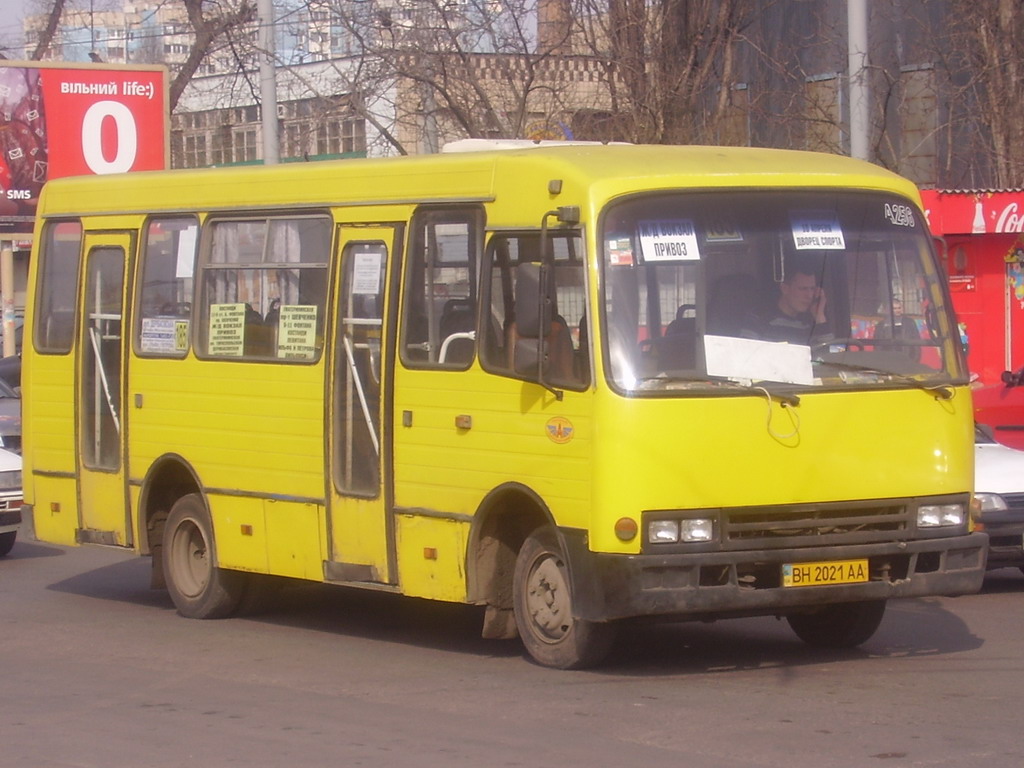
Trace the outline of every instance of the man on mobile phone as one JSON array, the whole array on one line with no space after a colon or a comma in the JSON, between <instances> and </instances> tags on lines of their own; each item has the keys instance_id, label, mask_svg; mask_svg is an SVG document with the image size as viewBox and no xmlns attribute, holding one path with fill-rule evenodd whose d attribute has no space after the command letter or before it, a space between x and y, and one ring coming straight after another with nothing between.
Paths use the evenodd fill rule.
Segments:
<instances>
[{"instance_id":1,"label":"man on mobile phone","mask_svg":"<svg viewBox=\"0 0 1024 768\"><path fill-rule=\"evenodd\" d=\"M764 335L767 340L806 345L827 342L829 335L825 311L827 302L825 291L819 284L816 274L805 266L796 266L788 272L782 282L778 284L779 295L776 303L764 319Z\"/></svg>"}]
</instances>

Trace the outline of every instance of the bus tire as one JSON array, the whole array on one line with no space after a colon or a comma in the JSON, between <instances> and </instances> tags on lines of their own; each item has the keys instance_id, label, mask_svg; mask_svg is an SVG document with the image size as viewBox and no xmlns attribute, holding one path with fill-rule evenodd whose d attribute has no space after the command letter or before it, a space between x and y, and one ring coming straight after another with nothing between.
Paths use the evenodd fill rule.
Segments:
<instances>
[{"instance_id":1,"label":"bus tire","mask_svg":"<svg viewBox=\"0 0 1024 768\"><path fill-rule=\"evenodd\" d=\"M201 497L197 494L189 494L178 499L172 507L164 528L163 541L163 566L166 586L177 610L183 617L201 619L223 618L235 612L244 596L245 574L218 568L215 564L213 530L209 514Z\"/></svg>"},{"instance_id":2,"label":"bus tire","mask_svg":"<svg viewBox=\"0 0 1024 768\"><path fill-rule=\"evenodd\" d=\"M875 632L881 623L886 607L886 600L876 600L828 605L813 612L789 615L787 620L793 630L802 641L811 646L823 648L853 648L867 641Z\"/></svg>"},{"instance_id":3,"label":"bus tire","mask_svg":"<svg viewBox=\"0 0 1024 768\"><path fill-rule=\"evenodd\" d=\"M517 556L513 585L514 614L520 637L529 656L541 665L561 669L580 669L596 665L605 659L614 644L615 626L608 623L598 623L573 618L571 586L563 554L554 530L548 526L536 530L527 537Z\"/></svg>"},{"instance_id":4,"label":"bus tire","mask_svg":"<svg viewBox=\"0 0 1024 768\"><path fill-rule=\"evenodd\" d=\"M6 556L13 548L17 535L17 531L11 531L6 533L0 534L0 557Z\"/></svg>"}]
</instances>

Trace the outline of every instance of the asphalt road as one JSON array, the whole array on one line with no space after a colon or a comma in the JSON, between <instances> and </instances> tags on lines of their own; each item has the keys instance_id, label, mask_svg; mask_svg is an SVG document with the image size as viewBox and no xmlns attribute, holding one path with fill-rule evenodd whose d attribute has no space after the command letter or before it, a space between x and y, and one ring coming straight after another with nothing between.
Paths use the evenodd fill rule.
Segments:
<instances>
[{"instance_id":1,"label":"asphalt road","mask_svg":"<svg viewBox=\"0 0 1024 768\"><path fill-rule=\"evenodd\" d=\"M811 650L796 640L784 622L762 619L642 627L630 632L605 669L562 673L526 662L517 643L480 640L478 610L317 585L283 589L259 614L222 621L190 621L177 616L166 594L148 589L148 561L114 549L56 547L22 536L9 556L0 563L0 768L45 768L229 766L543 767L664 766L698 768L873 766L1015 766L1024 763L1019 707L1024 681L1024 575L1008 570L994 573L979 596L893 602L877 635L860 650L840 653Z\"/></svg>"}]
</instances>

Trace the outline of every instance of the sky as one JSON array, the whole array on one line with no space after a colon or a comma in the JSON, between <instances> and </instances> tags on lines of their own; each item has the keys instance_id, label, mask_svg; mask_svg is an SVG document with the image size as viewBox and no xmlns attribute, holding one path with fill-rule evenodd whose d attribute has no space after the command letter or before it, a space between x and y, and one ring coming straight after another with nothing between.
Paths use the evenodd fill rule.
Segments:
<instances>
[{"instance_id":1,"label":"sky","mask_svg":"<svg viewBox=\"0 0 1024 768\"><path fill-rule=\"evenodd\" d=\"M0 0L3 10L0 14L0 45L6 47L14 43L22 43L22 20L25 14L25 9L35 2L35 0ZM13 58L8 52L8 58Z\"/></svg>"},{"instance_id":2,"label":"sky","mask_svg":"<svg viewBox=\"0 0 1024 768\"><path fill-rule=\"evenodd\" d=\"M22 21L26 13L36 13L43 9L52 7L53 0L0 0L0 46L6 47L12 44L22 45ZM88 8L91 1L97 9L109 5L114 0L66 0L66 8L77 7ZM10 52L4 52L11 58Z\"/></svg>"}]
</instances>

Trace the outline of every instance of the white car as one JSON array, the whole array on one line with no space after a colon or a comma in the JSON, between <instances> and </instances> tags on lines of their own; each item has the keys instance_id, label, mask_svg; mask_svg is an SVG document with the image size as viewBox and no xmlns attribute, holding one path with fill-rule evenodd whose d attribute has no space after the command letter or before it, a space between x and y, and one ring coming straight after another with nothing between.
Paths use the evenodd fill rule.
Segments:
<instances>
[{"instance_id":1,"label":"white car","mask_svg":"<svg viewBox=\"0 0 1024 768\"><path fill-rule=\"evenodd\" d=\"M988 569L1018 566L1024 573L1024 451L1010 448L995 441L987 427L978 426L975 431L975 498L977 503L974 521L975 529L987 532L989 537Z\"/></svg>"},{"instance_id":2,"label":"white car","mask_svg":"<svg viewBox=\"0 0 1024 768\"><path fill-rule=\"evenodd\" d=\"M22 483L22 456L7 450L0 449L0 557L7 555L13 547L22 518L21 511L23 498Z\"/></svg>"}]
</instances>

